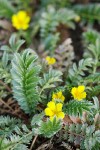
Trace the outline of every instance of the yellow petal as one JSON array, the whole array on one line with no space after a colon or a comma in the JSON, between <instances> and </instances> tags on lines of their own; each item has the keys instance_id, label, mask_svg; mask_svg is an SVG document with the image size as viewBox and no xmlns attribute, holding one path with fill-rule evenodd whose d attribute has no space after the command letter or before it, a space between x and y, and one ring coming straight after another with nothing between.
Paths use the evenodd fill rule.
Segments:
<instances>
[{"instance_id":1,"label":"yellow petal","mask_svg":"<svg viewBox=\"0 0 100 150\"><path fill-rule=\"evenodd\" d=\"M62 93L62 91L60 91L56 93L53 93L52 97L52 101L56 100L57 99L62 101L62 103L65 99L65 98Z\"/></svg>"},{"instance_id":2,"label":"yellow petal","mask_svg":"<svg viewBox=\"0 0 100 150\"><path fill-rule=\"evenodd\" d=\"M56 62L55 58L51 58L51 64L54 64Z\"/></svg>"},{"instance_id":3,"label":"yellow petal","mask_svg":"<svg viewBox=\"0 0 100 150\"><path fill-rule=\"evenodd\" d=\"M24 24L22 27L23 30L25 30L30 26L28 24Z\"/></svg>"},{"instance_id":4,"label":"yellow petal","mask_svg":"<svg viewBox=\"0 0 100 150\"><path fill-rule=\"evenodd\" d=\"M60 120L60 118L63 119L65 115L64 112L59 112L57 116Z\"/></svg>"},{"instance_id":5,"label":"yellow petal","mask_svg":"<svg viewBox=\"0 0 100 150\"><path fill-rule=\"evenodd\" d=\"M14 14L12 17L12 22L15 22L17 20L17 16Z\"/></svg>"},{"instance_id":6,"label":"yellow petal","mask_svg":"<svg viewBox=\"0 0 100 150\"><path fill-rule=\"evenodd\" d=\"M46 60L49 61L50 59L49 55L48 57L47 55Z\"/></svg>"},{"instance_id":7,"label":"yellow petal","mask_svg":"<svg viewBox=\"0 0 100 150\"><path fill-rule=\"evenodd\" d=\"M56 103L56 108L57 112L63 111L62 110L62 105L63 107L62 103L58 103L57 105Z\"/></svg>"},{"instance_id":8,"label":"yellow petal","mask_svg":"<svg viewBox=\"0 0 100 150\"><path fill-rule=\"evenodd\" d=\"M60 97L61 99L62 94L61 90L60 92L57 93L59 99Z\"/></svg>"},{"instance_id":9,"label":"yellow petal","mask_svg":"<svg viewBox=\"0 0 100 150\"><path fill-rule=\"evenodd\" d=\"M25 20L26 23L29 23L30 21L30 17L28 15Z\"/></svg>"},{"instance_id":10,"label":"yellow petal","mask_svg":"<svg viewBox=\"0 0 100 150\"><path fill-rule=\"evenodd\" d=\"M53 99L57 99L57 95L53 93L52 98Z\"/></svg>"},{"instance_id":11,"label":"yellow petal","mask_svg":"<svg viewBox=\"0 0 100 150\"><path fill-rule=\"evenodd\" d=\"M56 109L55 104L53 101L50 101L47 105L51 110L55 110Z\"/></svg>"},{"instance_id":12,"label":"yellow petal","mask_svg":"<svg viewBox=\"0 0 100 150\"><path fill-rule=\"evenodd\" d=\"M62 94L61 99L63 102L65 99L65 98Z\"/></svg>"},{"instance_id":13,"label":"yellow petal","mask_svg":"<svg viewBox=\"0 0 100 150\"><path fill-rule=\"evenodd\" d=\"M27 17L27 15L26 11L19 11L17 14L17 15L20 20L22 20L22 19Z\"/></svg>"},{"instance_id":14,"label":"yellow petal","mask_svg":"<svg viewBox=\"0 0 100 150\"><path fill-rule=\"evenodd\" d=\"M85 88L85 86L84 85L80 85L79 87L78 85L78 91L81 92L79 93L84 92Z\"/></svg>"},{"instance_id":15,"label":"yellow petal","mask_svg":"<svg viewBox=\"0 0 100 150\"><path fill-rule=\"evenodd\" d=\"M53 116L53 113L50 108L47 108L44 110L46 115L49 116Z\"/></svg>"},{"instance_id":16,"label":"yellow petal","mask_svg":"<svg viewBox=\"0 0 100 150\"><path fill-rule=\"evenodd\" d=\"M82 96L83 99L86 98L86 92L84 92L83 91Z\"/></svg>"}]
</instances>

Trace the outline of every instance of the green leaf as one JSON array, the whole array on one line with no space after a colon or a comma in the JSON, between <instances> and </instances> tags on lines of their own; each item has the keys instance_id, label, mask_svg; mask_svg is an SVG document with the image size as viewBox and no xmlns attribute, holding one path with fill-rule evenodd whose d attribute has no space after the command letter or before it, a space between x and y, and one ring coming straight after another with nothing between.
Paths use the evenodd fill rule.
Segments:
<instances>
[{"instance_id":1,"label":"green leaf","mask_svg":"<svg viewBox=\"0 0 100 150\"><path fill-rule=\"evenodd\" d=\"M98 31L97 33L97 31L92 29L88 29L87 31L83 33L83 37L86 44L91 44L89 43L95 44L97 38L99 38L100 40L100 35Z\"/></svg>"},{"instance_id":2,"label":"green leaf","mask_svg":"<svg viewBox=\"0 0 100 150\"><path fill-rule=\"evenodd\" d=\"M29 53L31 52L27 50L25 50L22 55L21 55L17 53L14 56L12 63L12 70L11 68L12 79L13 89L14 97L18 102L22 109L27 113L31 113L35 112L37 104L38 104L40 98L39 95L37 88L37 87L39 80L39 75L38 75L40 71L40 66L35 63L37 62L35 62L37 59L38 58L36 54Z\"/></svg>"},{"instance_id":3,"label":"green leaf","mask_svg":"<svg viewBox=\"0 0 100 150\"><path fill-rule=\"evenodd\" d=\"M7 69L6 68L8 63L8 55L5 51L3 54L2 60L3 68Z\"/></svg>"},{"instance_id":4,"label":"green leaf","mask_svg":"<svg viewBox=\"0 0 100 150\"><path fill-rule=\"evenodd\" d=\"M74 100L70 101L70 102L66 104L65 108L65 112L69 115L73 116L77 116L82 117L82 113L85 111L88 112L86 111L90 112L93 105L91 102L85 100L81 101Z\"/></svg>"},{"instance_id":5,"label":"green leaf","mask_svg":"<svg viewBox=\"0 0 100 150\"><path fill-rule=\"evenodd\" d=\"M20 48L25 42L25 40L17 39L17 35L15 33L13 34L12 34L9 40L9 44L10 46L5 45L1 47L1 51L2 50L12 53L18 52L18 51Z\"/></svg>"},{"instance_id":6,"label":"green leaf","mask_svg":"<svg viewBox=\"0 0 100 150\"><path fill-rule=\"evenodd\" d=\"M92 125L86 128L86 135L85 135L84 145L86 150L91 149L92 150L92 149L95 150L95 147L97 149L100 148L100 130L95 131L95 126L94 125ZM96 147L97 147L97 148Z\"/></svg>"},{"instance_id":7,"label":"green leaf","mask_svg":"<svg viewBox=\"0 0 100 150\"><path fill-rule=\"evenodd\" d=\"M39 133L43 135L44 135L44 136L49 138L53 136L61 129L62 125L61 120L56 120L56 119L55 117L53 121L50 121L49 118L46 122L42 122L39 129Z\"/></svg>"},{"instance_id":8,"label":"green leaf","mask_svg":"<svg viewBox=\"0 0 100 150\"><path fill-rule=\"evenodd\" d=\"M9 46L5 45L1 47L0 50L6 51L10 51L10 50Z\"/></svg>"},{"instance_id":9,"label":"green leaf","mask_svg":"<svg viewBox=\"0 0 100 150\"><path fill-rule=\"evenodd\" d=\"M60 78L62 74L62 72L55 70L50 69L49 72L49 73L43 75L43 79L40 80L39 83L41 87L41 92L39 93L41 93L45 90L50 88L54 88L56 85L55 86L56 82L62 82L61 78Z\"/></svg>"},{"instance_id":10,"label":"green leaf","mask_svg":"<svg viewBox=\"0 0 100 150\"><path fill-rule=\"evenodd\" d=\"M88 71L90 66L91 68L92 66L93 61L92 58L88 58L86 59L81 59L79 62L78 66L74 63L72 67L72 68L69 69L69 78L72 80L70 81L77 83L75 84L79 84L82 80L82 79L85 75L85 71Z\"/></svg>"},{"instance_id":11,"label":"green leaf","mask_svg":"<svg viewBox=\"0 0 100 150\"><path fill-rule=\"evenodd\" d=\"M87 84L90 83L97 83L97 85L100 80L100 73L98 72L96 72L96 73L88 75L88 76L84 78L86 84L87 82Z\"/></svg>"},{"instance_id":12,"label":"green leaf","mask_svg":"<svg viewBox=\"0 0 100 150\"><path fill-rule=\"evenodd\" d=\"M44 115L44 113L42 113L34 115L31 122L31 126L34 126L35 124L39 125L41 122Z\"/></svg>"},{"instance_id":13,"label":"green leaf","mask_svg":"<svg viewBox=\"0 0 100 150\"><path fill-rule=\"evenodd\" d=\"M95 42L95 44L90 44L88 48L91 53L92 53L93 57L95 57L95 59L100 60L100 38L97 38Z\"/></svg>"},{"instance_id":14,"label":"green leaf","mask_svg":"<svg viewBox=\"0 0 100 150\"><path fill-rule=\"evenodd\" d=\"M8 135L7 136L11 134L14 129L15 129L16 125L20 125L21 124L21 120L14 118L12 118L8 116L0 116L0 137L4 136Z\"/></svg>"},{"instance_id":15,"label":"green leaf","mask_svg":"<svg viewBox=\"0 0 100 150\"><path fill-rule=\"evenodd\" d=\"M11 1L5 0L0 0L0 17L4 17L10 19L11 19L12 15L16 12L16 8L11 4Z\"/></svg>"},{"instance_id":16,"label":"green leaf","mask_svg":"<svg viewBox=\"0 0 100 150\"><path fill-rule=\"evenodd\" d=\"M100 21L100 16L99 18L100 13L99 9L100 11L100 4L99 3L95 4L97 3L93 4L92 3L90 4L85 5L87 6L81 5L75 5L74 8L77 14L78 13L82 19L83 21L84 19L85 24L88 20L89 23L94 23L95 20Z\"/></svg>"},{"instance_id":17,"label":"green leaf","mask_svg":"<svg viewBox=\"0 0 100 150\"><path fill-rule=\"evenodd\" d=\"M93 96L94 103L94 107L97 111L98 110L100 109L100 106L98 98L95 96L94 98Z\"/></svg>"},{"instance_id":18,"label":"green leaf","mask_svg":"<svg viewBox=\"0 0 100 150\"><path fill-rule=\"evenodd\" d=\"M17 39L17 35L16 34L12 34L10 38L9 43L11 47L11 50L15 52L17 52L21 46L25 43L25 40L15 40Z\"/></svg>"}]
</instances>

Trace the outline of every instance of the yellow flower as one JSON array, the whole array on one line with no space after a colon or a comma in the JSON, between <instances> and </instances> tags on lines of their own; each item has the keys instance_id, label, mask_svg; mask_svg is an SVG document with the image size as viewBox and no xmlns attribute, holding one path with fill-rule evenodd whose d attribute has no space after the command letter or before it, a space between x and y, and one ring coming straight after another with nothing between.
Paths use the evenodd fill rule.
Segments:
<instances>
[{"instance_id":1,"label":"yellow flower","mask_svg":"<svg viewBox=\"0 0 100 150\"><path fill-rule=\"evenodd\" d=\"M64 102L65 98L62 93L62 91L60 91L56 93L53 93L52 97L52 101L54 101L58 100L59 102L59 100L63 102Z\"/></svg>"},{"instance_id":2,"label":"yellow flower","mask_svg":"<svg viewBox=\"0 0 100 150\"><path fill-rule=\"evenodd\" d=\"M21 30L26 30L29 26L30 18L27 13L26 11L19 11L18 13L13 15L12 18L12 25L18 30L23 29Z\"/></svg>"},{"instance_id":3,"label":"yellow flower","mask_svg":"<svg viewBox=\"0 0 100 150\"><path fill-rule=\"evenodd\" d=\"M79 22L81 20L80 16L76 16L74 20L76 21L74 22Z\"/></svg>"},{"instance_id":4,"label":"yellow flower","mask_svg":"<svg viewBox=\"0 0 100 150\"><path fill-rule=\"evenodd\" d=\"M71 91L72 96L73 94L74 99L79 100L79 101L85 98L86 98L86 92L84 92L85 88L85 86L83 85L81 85L77 87L73 87Z\"/></svg>"},{"instance_id":5,"label":"yellow flower","mask_svg":"<svg viewBox=\"0 0 100 150\"><path fill-rule=\"evenodd\" d=\"M62 103L59 103L55 104L55 102L51 101L49 102L48 102L47 106L48 106L45 110L46 117L47 116L49 116L51 121L52 121L55 116L57 119L63 119L65 115L63 111L62 113Z\"/></svg>"},{"instance_id":6,"label":"yellow flower","mask_svg":"<svg viewBox=\"0 0 100 150\"><path fill-rule=\"evenodd\" d=\"M56 60L55 58L48 56L47 55L46 60L48 64L48 65L52 65L55 64Z\"/></svg>"}]
</instances>

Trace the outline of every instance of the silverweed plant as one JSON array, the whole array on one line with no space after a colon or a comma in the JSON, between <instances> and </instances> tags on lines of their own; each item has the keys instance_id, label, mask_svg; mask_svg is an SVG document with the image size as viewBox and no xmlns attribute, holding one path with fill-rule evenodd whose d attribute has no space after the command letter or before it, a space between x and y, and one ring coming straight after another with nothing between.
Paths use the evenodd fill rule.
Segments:
<instances>
[{"instance_id":1,"label":"silverweed plant","mask_svg":"<svg viewBox=\"0 0 100 150\"><path fill-rule=\"evenodd\" d=\"M100 150L100 108L99 104L100 84L100 74L99 70L100 64L100 39L97 38L94 43L89 43L87 52L88 58L84 54L84 59L80 60L78 64L74 63L70 66L68 73L66 76L60 71L53 68L56 62L57 63L55 58L50 56L46 57L46 65L48 66L46 69L42 68L41 61L37 54L30 48L25 49L21 48L25 41L17 39L15 34L11 36L9 42L9 46L7 45L2 46L1 48L3 56L0 62L0 74L1 72L0 80L0 84L3 83L1 86L3 90L1 91L4 93L9 93L8 88L12 88L10 90L11 101L17 103L20 110L20 114L17 113L17 111L12 112L12 116L4 114L0 116L0 150L29 150L36 149L35 145L36 139L44 137L45 139L49 139L49 144L55 142L56 143L62 143L63 147L71 147L71 144L83 150ZM2 95L0 100L8 109L13 110L13 108L7 103ZM26 115L26 120L23 119L22 114Z\"/></svg>"},{"instance_id":2,"label":"silverweed plant","mask_svg":"<svg viewBox=\"0 0 100 150\"><path fill-rule=\"evenodd\" d=\"M82 3L86 3L86 5L79 3L79 0L23 0L0 0L0 76L0 150L57 150L62 149L75 150L100 150L100 34L96 31L100 31L99 27L100 21L100 5L98 0L98 3L90 2L91 0L82 1Z\"/></svg>"}]
</instances>

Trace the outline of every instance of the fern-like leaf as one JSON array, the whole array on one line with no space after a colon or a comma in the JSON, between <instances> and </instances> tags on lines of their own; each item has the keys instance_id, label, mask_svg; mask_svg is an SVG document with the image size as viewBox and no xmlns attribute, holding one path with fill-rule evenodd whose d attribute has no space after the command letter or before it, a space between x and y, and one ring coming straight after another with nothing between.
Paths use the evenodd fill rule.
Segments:
<instances>
[{"instance_id":1,"label":"fern-like leaf","mask_svg":"<svg viewBox=\"0 0 100 150\"><path fill-rule=\"evenodd\" d=\"M93 55L91 56L96 58L95 59L99 61L100 59L100 39L98 37L95 42L95 46L94 44L90 44L88 48L90 52L91 55L89 56ZM99 63L99 65L100 65L100 64Z\"/></svg>"},{"instance_id":2,"label":"fern-like leaf","mask_svg":"<svg viewBox=\"0 0 100 150\"><path fill-rule=\"evenodd\" d=\"M97 83L97 85L100 81L100 73L98 72L94 73L96 74L91 74L88 76L84 78L86 84L87 83Z\"/></svg>"},{"instance_id":3,"label":"fern-like leaf","mask_svg":"<svg viewBox=\"0 0 100 150\"><path fill-rule=\"evenodd\" d=\"M83 37L86 44L90 44L91 43L95 44L97 38L100 38L100 35L98 31L97 33L97 31L92 29L88 29L87 31L83 33Z\"/></svg>"},{"instance_id":4,"label":"fern-like leaf","mask_svg":"<svg viewBox=\"0 0 100 150\"><path fill-rule=\"evenodd\" d=\"M99 9L100 11L100 4L89 4L87 5L76 5L74 8L77 13L81 16L84 21L88 21L90 23L94 23L95 20L100 21L100 16L99 18L100 13Z\"/></svg>"},{"instance_id":5,"label":"fern-like leaf","mask_svg":"<svg viewBox=\"0 0 100 150\"><path fill-rule=\"evenodd\" d=\"M34 115L31 122L31 126L34 127L35 125L39 125L41 122L43 118L44 114L45 113L42 113Z\"/></svg>"},{"instance_id":6,"label":"fern-like leaf","mask_svg":"<svg viewBox=\"0 0 100 150\"><path fill-rule=\"evenodd\" d=\"M65 128L64 138L66 141L66 138L69 142L80 145L80 149L89 150L99 150L100 146L100 130L96 130L95 126L93 125L89 125L88 127L88 124L68 124L70 125L66 125Z\"/></svg>"},{"instance_id":7,"label":"fern-like leaf","mask_svg":"<svg viewBox=\"0 0 100 150\"><path fill-rule=\"evenodd\" d=\"M15 124L21 121L19 119L11 118L8 116L0 116L0 127L10 126L10 124L14 124L15 122Z\"/></svg>"},{"instance_id":8,"label":"fern-like leaf","mask_svg":"<svg viewBox=\"0 0 100 150\"><path fill-rule=\"evenodd\" d=\"M0 144L0 150L7 150L11 149L16 150L21 150L21 145L23 150L24 147L25 149L26 150L27 150L27 148L26 144L28 144L32 138L33 134L32 131L29 130L26 126L25 124L24 127L21 128L17 127L16 128L14 131L15 134L12 133L9 137L9 135L1 139L0 137L0 139L2 142Z\"/></svg>"},{"instance_id":9,"label":"fern-like leaf","mask_svg":"<svg viewBox=\"0 0 100 150\"><path fill-rule=\"evenodd\" d=\"M77 116L82 117L82 113L85 111L86 111L90 112L92 105L93 107L92 103L84 100L85 101L79 101L73 100L69 102L65 107L65 112L70 115L73 116Z\"/></svg>"},{"instance_id":10,"label":"fern-like leaf","mask_svg":"<svg viewBox=\"0 0 100 150\"><path fill-rule=\"evenodd\" d=\"M16 125L20 125L21 123L22 122L18 119L12 118L8 116L0 116L0 136L2 137L3 136L10 135L14 129L15 129Z\"/></svg>"},{"instance_id":11,"label":"fern-like leaf","mask_svg":"<svg viewBox=\"0 0 100 150\"><path fill-rule=\"evenodd\" d=\"M61 129L62 125L60 120L56 120L56 118L54 118L53 121L50 121L48 118L47 122L42 122L39 129L39 134L45 135L44 136L49 138L53 136Z\"/></svg>"},{"instance_id":12,"label":"fern-like leaf","mask_svg":"<svg viewBox=\"0 0 100 150\"><path fill-rule=\"evenodd\" d=\"M12 67L11 71L12 77L12 81L13 87L14 97L18 102L21 107L26 113L30 113L35 111L35 108L39 100L39 95L37 89L37 85L39 80L39 76L38 75L40 70L40 66L35 63L36 59L37 61L37 55L35 54L31 54L30 56L30 52L28 48L28 52L27 50L23 52L23 54L21 55L17 53L14 56L14 58L12 62Z\"/></svg>"},{"instance_id":13,"label":"fern-like leaf","mask_svg":"<svg viewBox=\"0 0 100 150\"><path fill-rule=\"evenodd\" d=\"M41 88L40 94L41 93L45 90L50 88L54 88L55 86L56 81L57 82L61 82L62 81L60 77L61 77L62 73L62 72L55 70L50 69L49 71L50 72L43 75L43 79L42 79L39 81Z\"/></svg>"},{"instance_id":14,"label":"fern-like leaf","mask_svg":"<svg viewBox=\"0 0 100 150\"><path fill-rule=\"evenodd\" d=\"M99 147L100 149L100 130L95 131L95 126L93 125L88 127L87 126L86 133L84 143L85 149L88 150L88 149L93 150L91 149L95 148L95 146L99 144L98 148Z\"/></svg>"},{"instance_id":15,"label":"fern-like leaf","mask_svg":"<svg viewBox=\"0 0 100 150\"><path fill-rule=\"evenodd\" d=\"M9 40L9 45L11 46L5 45L0 48L0 50L6 51L11 53L18 52L18 51L20 48L25 42L25 40L20 40L22 39L18 40L17 37L17 35L16 34L12 34Z\"/></svg>"},{"instance_id":16,"label":"fern-like leaf","mask_svg":"<svg viewBox=\"0 0 100 150\"><path fill-rule=\"evenodd\" d=\"M77 83L77 81L79 85L79 82L83 79L81 78L85 76L85 71L88 71L89 69L89 67L91 67L93 62L92 58L86 58L88 59L84 59L80 60L78 66L77 66L75 62L72 67L72 68L69 69L69 77L73 82Z\"/></svg>"}]
</instances>

